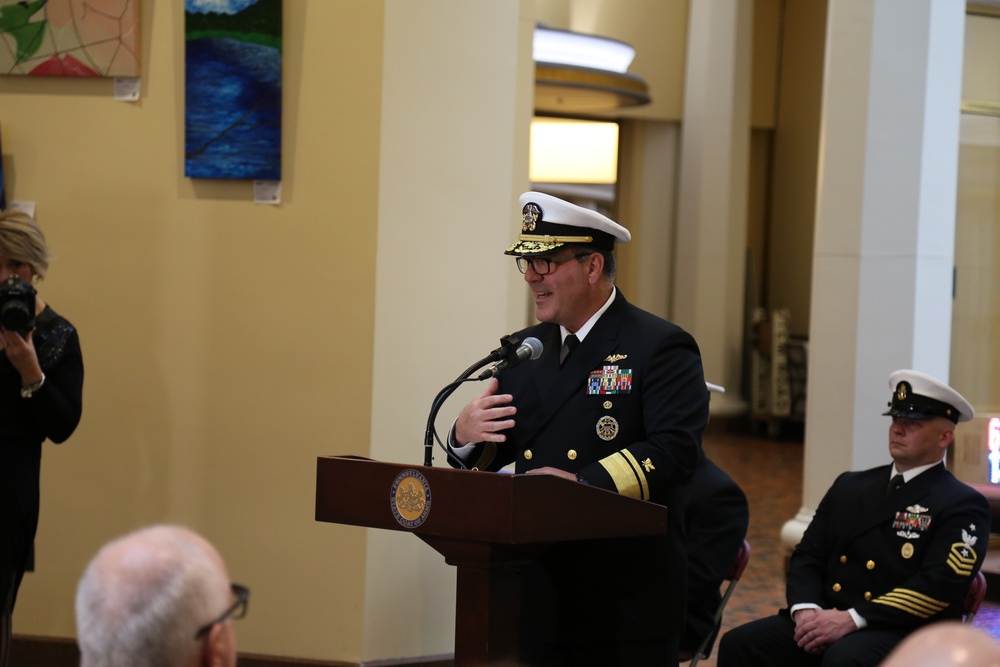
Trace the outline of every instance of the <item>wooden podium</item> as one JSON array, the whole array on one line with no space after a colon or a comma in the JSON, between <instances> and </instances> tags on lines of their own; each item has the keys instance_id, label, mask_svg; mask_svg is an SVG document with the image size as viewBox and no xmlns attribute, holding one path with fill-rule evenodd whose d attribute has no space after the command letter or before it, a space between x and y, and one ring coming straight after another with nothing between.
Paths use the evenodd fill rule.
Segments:
<instances>
[{"instance_id":1,"label":"wooden podium","mask_svg":"<svg viewBox=\"0 0 1000 667\"><path fill-rule=\"evenodd\" d=\"M317 459L316 520L414 533L457 567L455 667L479 667L485 665L516 666L518 652L519 568L553 544L564 541L658 535L667 532L667 508L553 476L545 475L514 475L380 462L364 458L334 456Z\"/></svg>"}]
</instances>

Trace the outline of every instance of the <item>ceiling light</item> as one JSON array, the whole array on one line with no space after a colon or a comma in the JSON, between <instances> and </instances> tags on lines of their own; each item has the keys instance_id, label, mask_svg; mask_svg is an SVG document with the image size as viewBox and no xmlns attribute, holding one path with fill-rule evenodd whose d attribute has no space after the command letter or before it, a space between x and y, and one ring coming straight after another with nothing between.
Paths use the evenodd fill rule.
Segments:
<instances>
[{"instance_id":1,"label":"ceiling light","mask_svg":"<svg viewBox=\"0 0 1000 667\"><path fill-rule=\"evenodd\" d=\"M643 78L626 72L635 55L635 49L627 43L610 38L539 26L535 29L533 45L533 58L535 62L535 111L568 114L604 111L650 103L648 88Z\"/></svg>"}]
</instances>

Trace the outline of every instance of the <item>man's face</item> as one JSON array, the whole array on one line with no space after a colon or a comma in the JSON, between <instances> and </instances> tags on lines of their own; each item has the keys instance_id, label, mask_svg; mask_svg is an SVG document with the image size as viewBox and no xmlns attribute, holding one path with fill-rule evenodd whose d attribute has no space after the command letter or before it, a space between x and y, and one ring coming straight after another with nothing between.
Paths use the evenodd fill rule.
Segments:
<instances>
[{"instance_id":1,"label":"man's face","mask_svg":"<svg viewBox=\"0 0 1000 667\"><path fill-rule=\"evenodd\" d=\"M953 438L953 424L945 418L913 419L894 417L889 430L889 450L898 471L903 472L920 466L938 462L943 458L945 450Z\"/></svg>"},{"instance_id":2,"label":"man's face","mask_svg":"<svg viewBox=\"0 0 1000 667\"><path fill-rule=\"evenodd\" d=\"M574 332L591 316L592 284L595 280L590 260L595 254L585 254L578 260L579 250L561 249L556 252L541 256L551 261L549 274L539 275L530 264L523 275L533 294L536 308L536 316L539 321L559 324Z\"/></svg>"}]
</instances>

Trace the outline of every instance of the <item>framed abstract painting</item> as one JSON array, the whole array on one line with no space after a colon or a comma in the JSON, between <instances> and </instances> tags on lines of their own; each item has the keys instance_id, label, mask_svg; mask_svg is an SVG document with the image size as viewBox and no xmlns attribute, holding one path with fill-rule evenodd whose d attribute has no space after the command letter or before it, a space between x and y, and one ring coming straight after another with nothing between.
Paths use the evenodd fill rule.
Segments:
<instances>
[{"instance_id":1,"label":"framed abstract painting","mask_svg":"<svg viewBox=\"0 0 1000 667\"><path fill-rule=\"evenodd\" d=\"M282 0L185 0L185 176L193 178L242 179L277 181L281 179Z\"/></svg>"},{"instance_id":2,"label":"framed abstract painting","mask_svg":"<svg viewBox=\"0 0 1000 667\"><path fill-rule=\"evenodd\" d=\"M139 40L139 0L0 0L0 74L10 75L95 77L137 77L141 75Z\"/></svg>"}]
</instances>

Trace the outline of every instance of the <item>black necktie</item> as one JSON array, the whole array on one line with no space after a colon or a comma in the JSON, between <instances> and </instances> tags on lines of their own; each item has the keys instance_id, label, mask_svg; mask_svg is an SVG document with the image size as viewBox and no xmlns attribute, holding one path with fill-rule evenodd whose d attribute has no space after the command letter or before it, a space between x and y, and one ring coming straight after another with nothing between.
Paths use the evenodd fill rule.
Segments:
<instances>
[{"instance_id":1,"label":"black necktie","mask_svg":"<svg viewBox=\"0 0 1000 667\"><path fill-rule=\"evenodd\" d=\"M574 334L570 334L565 340L562 347L560 355L560 366L564 365L565 362L577 347L579 344L579 339Z\"/></svg>"},{"instance_id":2,"label":"black necktie","mask_svg":"<svg viewBox=\"0 0 1000 667\"><path fill-rule=\"evenodd\" d=\"M886 489L886 497L892 494L904 485L904 477L900 474L896 474L890 481Z\"/></svg>"}]
</instances>

